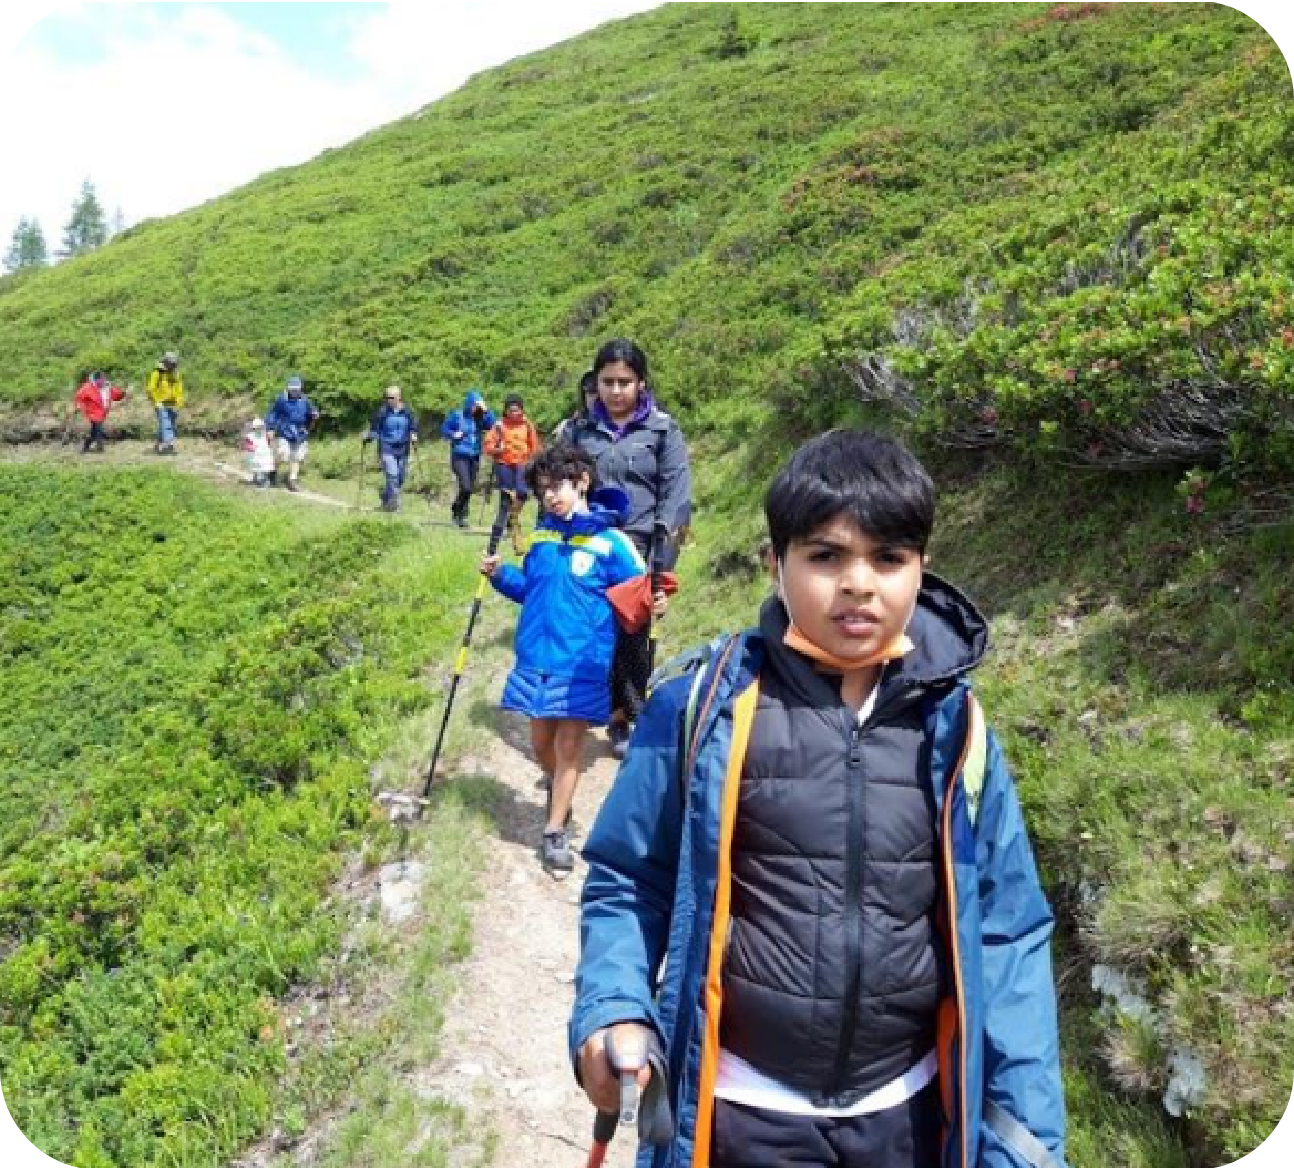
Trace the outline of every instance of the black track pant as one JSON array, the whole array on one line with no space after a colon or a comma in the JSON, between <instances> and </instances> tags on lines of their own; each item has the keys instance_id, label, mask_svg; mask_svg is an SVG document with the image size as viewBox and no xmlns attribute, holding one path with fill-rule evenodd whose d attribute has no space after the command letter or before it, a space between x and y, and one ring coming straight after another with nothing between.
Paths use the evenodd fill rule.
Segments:
<instances>
[{"instance_id":1,"label":"black track pant","mask_svg":"<svg viewBox=\"0 0 1294 1170\"><path fill-rule=\"evenodd\" d=\"M451 459L451 468L458 485L458 492L452 507L452 513L455 518L467 518L470 507L470 498L476 482L479 466L479 457L454 454Z\"/></svg>"},{"instance_id":2,"label":"black track pant","mask_svg":"<svg viewBox=\"0 0 1294 1170\"><path fill-rule=\"evenodd\" d=\"M778 1113L716 1099L710 1165L714 1167L936 1167L940 1165L939 1139L941 1119L936 1083L932 1083L905 1103L883 1111L851 1118L827 1118Z\"/></svg>"}]
</instances>

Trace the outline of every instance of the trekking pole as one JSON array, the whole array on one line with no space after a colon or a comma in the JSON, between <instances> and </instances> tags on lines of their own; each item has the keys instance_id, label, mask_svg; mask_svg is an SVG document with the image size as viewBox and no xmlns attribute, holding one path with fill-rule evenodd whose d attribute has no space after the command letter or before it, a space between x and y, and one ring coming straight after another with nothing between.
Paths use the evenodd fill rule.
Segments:
<instances>
[{"instance_id":1,"label":"trekking pole","mask_svg":"<svg viewBox=\"0 0 1294 1170\"><path fill-rule=\"evenodd\" d=\"M638 1108L637 1070L646 1060L645 1054L633 1054L640 1057L635 1065L627 1067L615 1041L613 1031L608 1030L605 1036L605 1051L608 1062L618 1075L620 1084L620 1099L618 1111L605 1112L598 1110L595 1117L593 1129L593 1139L586 1164L586 1168L597 1168L603 1165L607 1151L621 1121L631 1125L637 1120Z\"/></svg>"},{"instance_id":2,"label":"trekking pole","mask_svg":"<svg viewBox=\"0 0 1294 1170\"><path fill-rule=\"evenodd\" d=\"M658 1039L649 1040L644 1048L632 1044L629 1051L621 1051L613 1030L608 1030L605 1037L606 1057L619 1078L620 1096L618 1111L608 1112L598 1111L595 1117L592 1142L586 1163L589 1168L601 1167L619 1124L637 1125L639 1141L648 1146L661 1145L673 1137L674 1123L666 1088L666 1066ZM646 1066L650 1071L646 1090L639 1089L638 1074Z\"/></svg>"},{"instance_id":3,"label":"trekking pole","mask_svg":"<svg viewBox=\"0 0 1294 1170\"><path fill-rule=\"evenodd\" d=\"M648 668L649 676L655 669L657 649L656 631L654 614L655 598L660 589L661 581L663 548L668 536L667 530L658 519L654 527L651 550L650 573L650 586L652 605L648 612Z\"/></svg>"},{"instance_id":4,"label":"trekking pole","mask_svg":"<svg viewBox=\"0 0 1294 1170\"><path fill-rule=\"evenodd\" d=\"M610 1142L614 1137L619 1121L618 1113L605 1113L599 1110L594 1118L593 1137L585 1167L595 1169L603 1166Z\"/></svg>"},{"instance_id":5,"label":"trekking pole","mask_svg":"<svg viewBox=\"0 0 1294 1170\"><path fill-rule=\"evenodd\" d=\"M431 508L431 488L421 456L420 445L416 443L411 443L412 453L412 458L414 466L415 478L421 480L421 487L415 487L411 489L415 495L422 495Z\"/></svg>"},{"instance_id":6,"label":"trekking pole","mask_svg":"<svg viewBox=\"0 0 1294 1170\"><path fill-rule=\"evenodd\" d=\"M484 525L484 518L488 513L489 503L493 496L497 481L497 460L491 459L490 471L486 481L486 485L478 520L478 525Z\"/></svg>"},{"instance_id":7,"label":"trekking pole","mask_svg":"<svg viewBox=\"0 0 1294 1170\"><path fill-rule=\"evenodd\" d=\"M425 805L433 783L436 768L457 689L463 673L467 652L488 584L488 578L482 573L480 578L467 624L456 659L450 688L425 781L421 793L420 811ZM501 508L491 529L485 556L495 555L502 538L505 526L505 517Z\"/></svg>"},{"instance_id":8,"label":"trekking pole","mask_svg":"<svg viewBox=\"0 0 1294 1170\"><path fill-rule=\"evenodd\" d=\"M648 678L654 672L657 646L654 615L655 597L660 588L661 564L665 546L669 536L669 525L661 516L663 483L661 460L663 442L658 442L656 447L655 484L653 515L653 524L649 566L650 576L651 606L648 612Z\"/></svg>"}]
</instances>

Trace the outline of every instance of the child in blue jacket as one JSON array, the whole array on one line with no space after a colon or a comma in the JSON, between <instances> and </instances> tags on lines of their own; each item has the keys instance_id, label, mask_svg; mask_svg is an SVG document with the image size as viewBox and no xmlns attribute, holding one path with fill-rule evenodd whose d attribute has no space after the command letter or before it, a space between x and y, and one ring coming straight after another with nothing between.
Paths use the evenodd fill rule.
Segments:
<instances>
[{"instance_id":1,"label":"child in blue jacket","mask_svg":"<svg viewBox=\"0 0 1294 1170\"><path fill-rule=\"evenodd\" d=\"M1009 1166L1061 1164L1065 1131L1050 943L1052 916L1039 883L1019 803L1000 748L986 729L966 678L987 649L987 626L968 598L924 568L934 513L934 486L917 460L898 443L866 432L834 431L805 444L776 476L765 497L774 595L761 608L757 628L714 643L655 689L583 852L590 868L582 899L582 946L569 1039L578 1077L598 1110L615 1111L619 1089L606 1052L610 1032L621 1055L657 1046L675 1118L674 1133L640 1152L640 1164L660 1166ZM624 1060L645 1085L653 1078L640 1059Z\"/></svg>"},{"instance_id":2,"label":"child in blue jacket","mask_svg":"<svg viewBox=\"0 0 1294 1170\"><path fill-rule=\"evenodd\" d=\"M561 873L574 868L566 826L578 781L584 737L589 726L605 724L610 714L609 676L615 647L616 618L606 590L645 573L645 564L631 541L615 527L619 516L588 500L594 472L593 458L569 444L559 444L540 454L527 470L527 482L544 510L521 568L501 564L498 556L485 556L480 566L498 592L522 605L515 638L516 662L506 682L500 705L528 716L537 760L550 779L550 795L541 851L545 866Z\"/></svg>"}]
</instances>

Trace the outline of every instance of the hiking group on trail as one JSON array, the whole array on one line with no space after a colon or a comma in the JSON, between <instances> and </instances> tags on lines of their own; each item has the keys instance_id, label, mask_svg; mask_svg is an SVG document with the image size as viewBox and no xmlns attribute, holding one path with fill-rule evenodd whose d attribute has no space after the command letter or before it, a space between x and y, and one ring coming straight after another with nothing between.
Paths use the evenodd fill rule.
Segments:
<instances>
[{"instance_id":1,"label":"hiking group on trail","mask_svg":"<svg viewBox=\"0 0 1294 1170\"><path fill-rule=\"evenodd\" d=\"M754 626L674 659L641 686L647 699L635 709L624 685L638 685L644 657L631 651L627 679L615 678L623 643L667 609L664 563L674 564L691 494L683 438L647 388L645 355L622 340L600 350L593 368L599 397L561 427L559 440L532 462L527 476L542 514L522 566L505 566L491 549L479 566L494 588L522 606L501 707L527 716L548 796L539 854L557 876L574 868L568 820L588 728L636 714L619 772L581 851L589 869L580 901L581 948L567 1038L574 1074L597 1112L589 1165L599 1165L626 1099L641 1092L639 1163L657 1166L1057 1166L1064 1162L1065 1115L1050 945L1053 924L1010 773L967 681L987 649L987 625L970 600L926 568L936 500L929 474L902 444L868 432L837 430L805 443L780 470L765 493L770 587Z\"/></svg>"},{"instance_id":2,"label":"hiking group on trail","mask_svg":"<svg viewBox=\"0 0 1294 1170\"><path fill-rule=\"evenodd\" d=\"M174 455L178 412L184 405L184 386L178 371L178 355L172 351L167 351L149 374L146 386L148 397L154 408L156 423L154 453ZM126 391L112 383L101 370L90 372L73 395L72 406L86 418L88 430L81 447L81 454L105 452L108 435L107 420L113 406L126 398ZM65 425L64 443L70 438Z\"/></svg>"},{"instance_id":3,"label":"hiking group on trail","mask_svg":"<svg viewBox=\"0 0 1294 1170\"><path fill-rule=\"evenodd\" d=\"M928 472L901 443L866 431L835 430L804 443L777 472L764 495L769 592L752 625L653 669L654 623L667 613L675 566L691 517L689 460L680 426L656 403L643 350L625 338L605 343L581 383L577 407L545 449L519 395L509 395L497 420L476 388L443 420L457 489L450 516L465 528L482 455L494 458L501 500L427 780L429 788L485 583L521 606L501 707L526 717L548 799L536 845L543 868L560 878L575 869L570 815L589 729L604 725L622 765L581 849L588 870L580 900L580 953L566 1039L573 1072L597 1114L590 1164L598 1164L624 1104L640 1092L640 1162L657 1166L1062 1166L1066 1121L1051 952L1052 920L1007 762L968 684L987 649L987 624L969 598L927 568L936 497ZM295 488L319 414L296 375L246 437L252 475ZM376 445L382 468L381 507L396 512L418 438L416 416L391 385L361 442ZM102 449L104 419L125 394L96 371L74 399L92 427L83 450ZM533 493L540 515L527 543L520 531L520 509ZM507 526L521 564L504 564L496 549Z\"/></svg>"}]
</instances>

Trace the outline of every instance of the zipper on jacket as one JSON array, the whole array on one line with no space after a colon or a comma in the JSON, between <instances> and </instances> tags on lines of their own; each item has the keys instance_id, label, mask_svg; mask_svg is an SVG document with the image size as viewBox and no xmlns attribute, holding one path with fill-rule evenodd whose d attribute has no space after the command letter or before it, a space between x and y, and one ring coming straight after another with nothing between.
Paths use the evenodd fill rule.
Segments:
<instances>
[{"instance_id":1,"label":"zipper on jacket","mask_svg":"<svg viewBox=\"0 0 1294 1170\"><path fill-rule=\"evenodd\" d=\"M864 730L875 723L880 716L908 702L920 694L920 688L900 687L879 696L871 714L862 725L850 711L851 728L848 738L846 874L846 977L840 1036L831 1081L823 1096L825 1105L839 1108L847 1104L844 1093L844 1082L855 1036L862 979L862 939L863 913L862 900L865 812L861 743ZM882 685L884 672L876 685Z\"/></svg>"},{"instance_id":2,"label":"zipper on jacket","mask_svg":"<svg viewBox=\"0 0 1294 1170\"><path fill-rule=\"evenodd\" d=\"M864 803L861 748L862 728L851 712L851 726L848 741L846 843L845 918L846 925L845 982L840 1035L831 1079L826 1095L826 1105L838 1106L844 1103L840 1096L856 1029L861 976L862 942L862 906Z\"/></svg>"}]
</instances>

